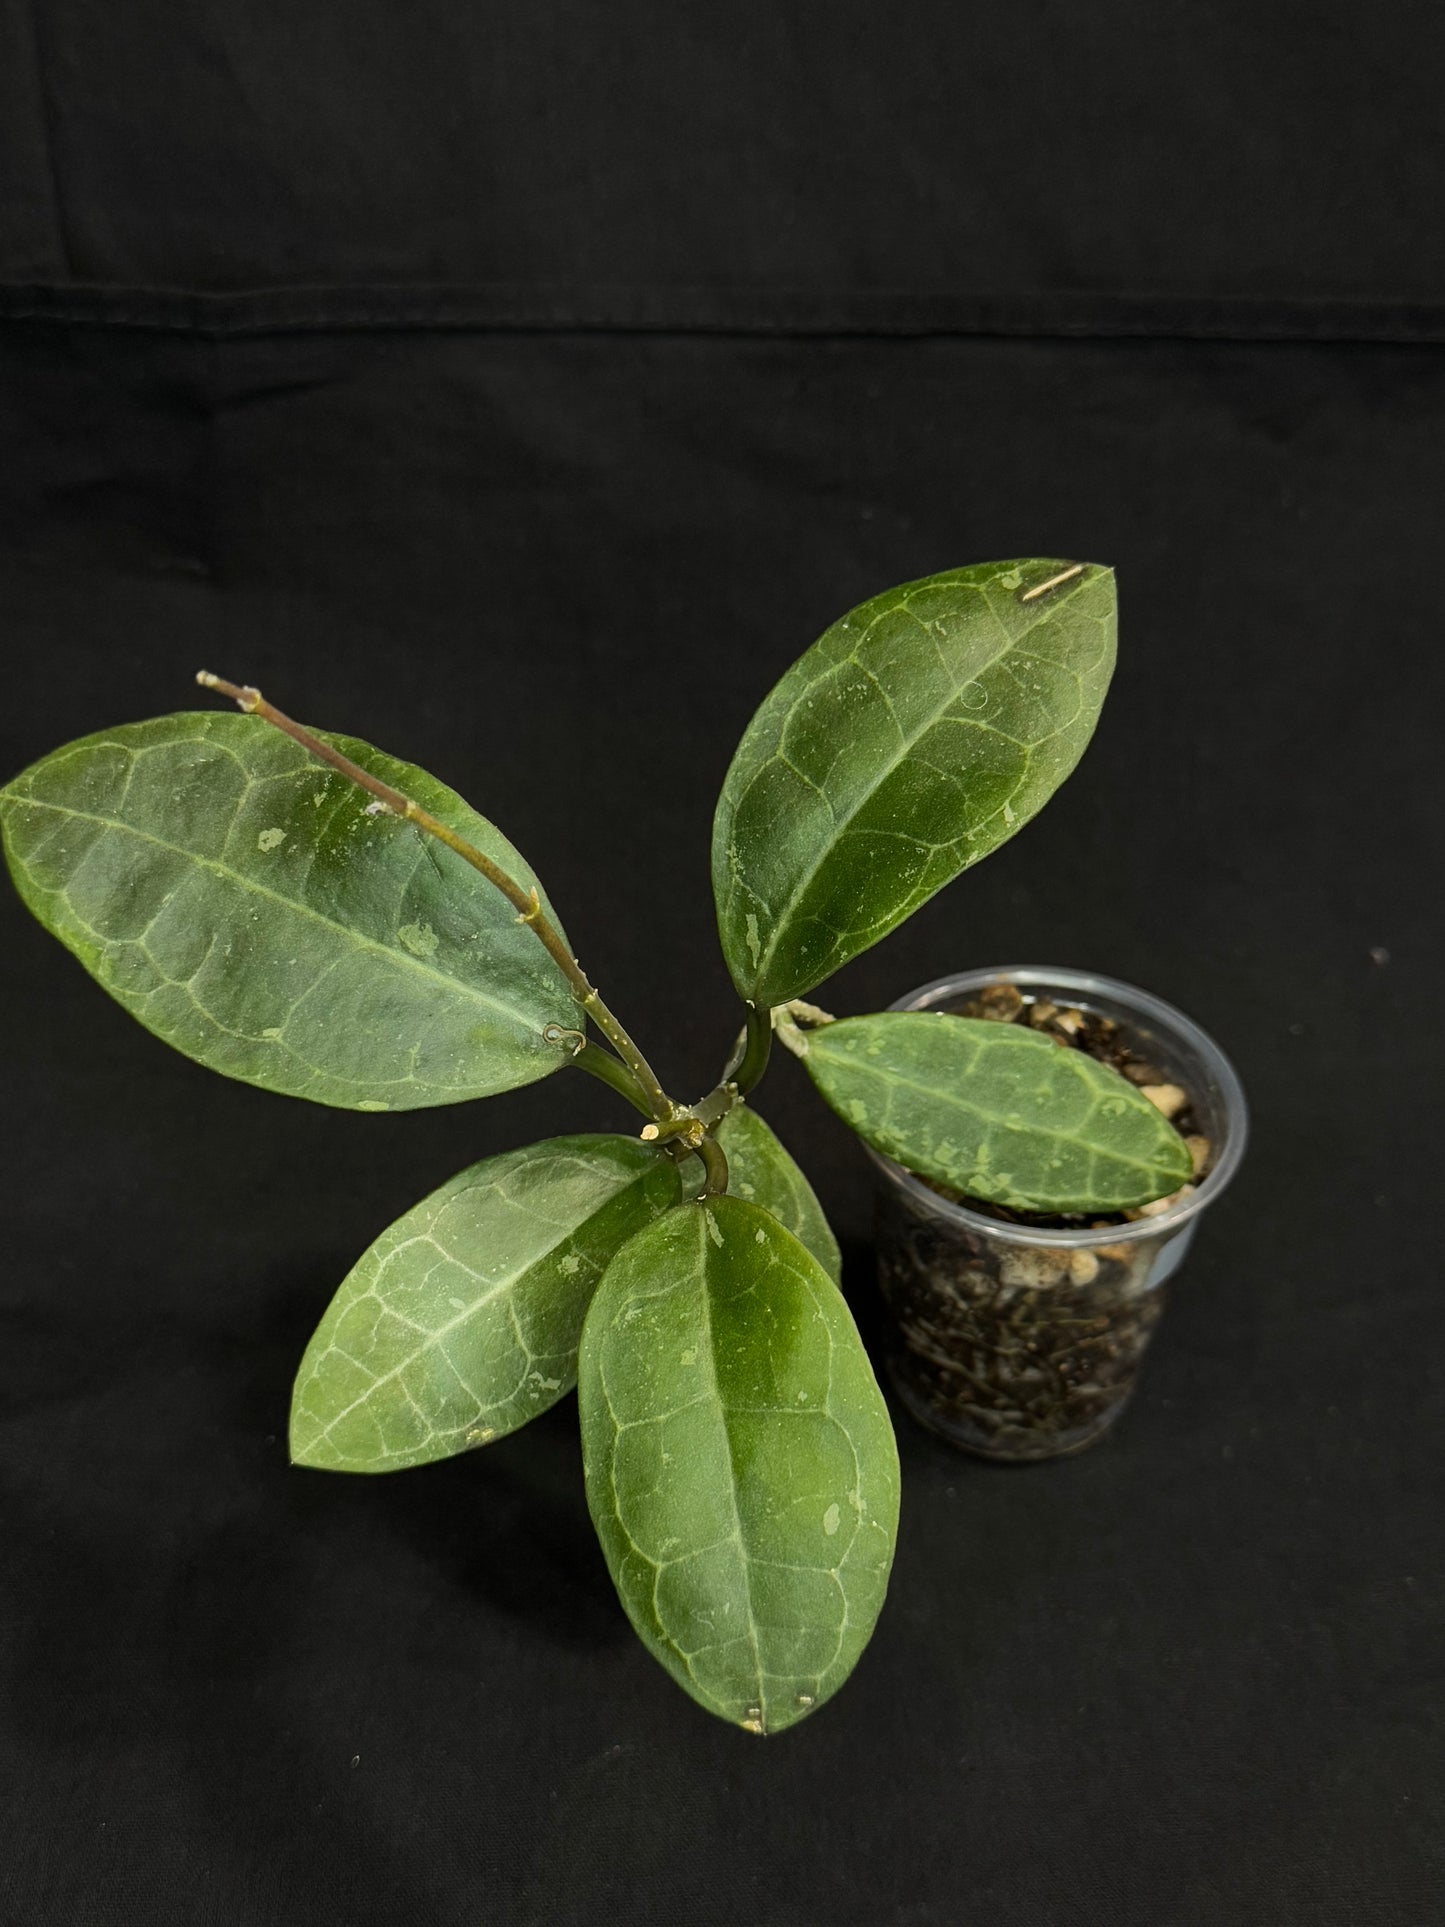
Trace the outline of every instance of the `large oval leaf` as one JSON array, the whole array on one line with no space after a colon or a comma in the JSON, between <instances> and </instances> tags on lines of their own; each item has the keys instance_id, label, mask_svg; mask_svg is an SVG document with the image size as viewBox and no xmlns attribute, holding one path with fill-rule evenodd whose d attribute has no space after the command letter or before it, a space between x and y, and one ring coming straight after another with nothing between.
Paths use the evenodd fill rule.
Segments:
<instances>
[{"instance_id":1,"label":"large oval leaf","mask_svg":"<svg viewBox=\"0 0 1445 1927\"><path fill-rule=\"evenodd\" d=\"M538 1079L567 1060L542 1034L548 1024L576 1025L576 1008L562 973L498 891L452 853L398 818L368 813L366 793L255 717L206 711L169 716L100 733L55 751L0 790L0 814L10 868L25 903L118 1001L151 1030L204 1065L252 1084L350 1109L405 1109L478 1097ZM499 831L428 774L347 737L326 737L355 761L425 806L531 887L534 874Z\"/></svg>"},{"instance_id":2,"label":"large oval leaf","mask_svg":"<svg viewBox=\"0 0 1445 1927\"><path fill-rule=\"evenodd\" d=\"M579 1360L579 1399L589 1506L622 1601L643 1643L701 1706L753 1732L778 1731L806 1716L842 1684L868 1640L884 1597L897 1527L898 1459L886 1409L846 1304L815 1259L765 1211L732 1196L680 1206L632 1239L609 1266L586 1318Z\"/></svg>"},{"instance_id":3,"label":"large oval leaf","mask_svg":"<svg viewBox=\"0 0 1445 1927\"><path fill-rule=\"evenodd\" d=\"M803 994L883 936L965 868L987 855L1032 817L1073 769L1092 733L1115 661L1115 598L1112 572L1098 565L1039 560L956 569L887 591L840 618L789 670L750 722L725 779L713 827L712 872L722 947L742 997L766 1007Z\"/></svg>"},{"instance_id":4,"label":"large oval leaf","mask_svg":"<svg viewBox=\"0 0 1445 1927\"><path fill-rule=\"evenodd\" d=\"M1018 1209L1049 1213L1110 1212L1151 1201L1181 1187L1193 1169L1185 1142L1153 1104L1111 1067L1025 1027L935 1012L897 1012L840 1020L804 1034L801 1055L815 1083L832 1108L870 1144L899 1163L964 1194Z\"/></svg>"},{"instance_id":5,"label":"large oval leaf","mask_svg":"<svg viewBox=\"0 0 1445 1927\"><path fill-rule=\"evenodd\" d=\"M741 1103L725 1116L716 1134L729 1163L729 1192L765 1209L791 1232L817 1259L834 1283L841 1283L841 1259L838 1245L820 1204L805 1175L765 1121L749 1106Z\"/></svg>"},{"instance_id":6,"label":"large oval leaf","mask_svg":"<svg viewBox=\"0 0 1445 1927\"><path fill-rule=\"evenodd\" d=\"M621 1244L681 1197L677 1164L633 1138L608 1135L558 1138L488 1159L463 1172L401 1217L367 1250L340 1287L304 1355L293 1395L290 1436L293 1461L323 1469L367 1473L394 1470L451 1456L517 1429L572 1389L582 1319L600 1275Z\"/></svg>"}]
</instances>

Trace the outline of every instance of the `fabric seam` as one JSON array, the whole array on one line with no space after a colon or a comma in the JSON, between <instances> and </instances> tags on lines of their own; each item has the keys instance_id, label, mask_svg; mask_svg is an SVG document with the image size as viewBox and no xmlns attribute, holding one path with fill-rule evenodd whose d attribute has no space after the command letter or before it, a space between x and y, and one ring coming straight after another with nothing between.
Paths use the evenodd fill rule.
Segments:
<instances>
[{"instance_id":1,"label":"fabric seam","mask_svg":"<svg viewBox=\"0 0 1445 1927\"><path fill-rule=\"evenodd\" d=\"M233 291L0 283L0 322L163 332L210 337L373 331L784 337L1161 339L1298 344L1425 345L1445 343L1445 303L1371 303L1331 300L1258 301L1242 297L1041 294L997 297L915 293L901 290L858 291L841 296L794 290L633 287L583 290L495 285L432 287L275 287Z\"/></svg>"}]
</instances>

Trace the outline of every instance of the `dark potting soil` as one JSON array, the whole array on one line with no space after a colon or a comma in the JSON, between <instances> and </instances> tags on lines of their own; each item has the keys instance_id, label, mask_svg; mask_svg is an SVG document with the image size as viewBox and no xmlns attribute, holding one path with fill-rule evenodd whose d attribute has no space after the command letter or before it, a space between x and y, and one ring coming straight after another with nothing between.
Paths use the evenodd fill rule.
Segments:
<instances>
[{"instance_id":1,"label":"dark potting soil","mask_svg":"<svg viewBox=\"0 0 1445 1927\"><path fill-rule=\"evenodd\" d=\"M1074 1253L998 1245L947 1223L930 1223L922 1208L891 1191L880 1196L877 1232L880 1288L900 1330L891 1360L895 1383L916 1416L958 1444L989 1458L1020 1461L1053 1457L1082 1449L1103 1433L1127 1402L1145 1349L1163 1308L1163 1287L1147 1285L1157 1245L1152 1239Z\"/></svg>"}]
</instances>

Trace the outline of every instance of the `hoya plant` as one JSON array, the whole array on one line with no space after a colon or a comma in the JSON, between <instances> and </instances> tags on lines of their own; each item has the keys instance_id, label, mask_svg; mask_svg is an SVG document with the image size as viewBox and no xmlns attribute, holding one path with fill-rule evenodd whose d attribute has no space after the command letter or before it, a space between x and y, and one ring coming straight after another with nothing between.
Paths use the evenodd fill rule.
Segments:
<instances>
[{"instance_id":1,"label":"hoya plant","mask_svg":"<svg viewBox=\"0 0 1445 1927\"><path fill-rule=\"evenodd\" d=\"M487 1446L577 1389L587 1501L622 1604L646 1647L702 1707L755 1733L786 1729L829 1699L859 1659L884 1600L899 1511L898 1461L888 1413L839 1284L839 1251L808 1181L751 1103L777 1033L792 1046L827 1103L874 1148L956 1193L1030 1211L1120 1210L1173 1192L1189 1174L1184 1143L1156 1108L1113 1070L1026 1028L931 1012L831 1018L803 999L1033 817L1073 768L1092 734L1115 659L1113 575L1096 564L1032 559L955 569L887 591L839 618L784 676L750 721L715 810L711 870L722 950L742 1004L742 1032L713 1089L691 1104L677 1100L579 963L543 885L498 827L425 771L354 739L301 727L249 687L198 677L240 707L122 724L57 749L0 790L6 856L24 902L112 996L156 1034L203 1065L277 1093L372 1113L471 1101L565 1070L596 1076L646 1121L639 1131L557 1136L470 1165L384 1230L341 1283L299 1365L289 1427L294 1461L334 1472L389 1473Z\"/></svg>"}]
</instances>

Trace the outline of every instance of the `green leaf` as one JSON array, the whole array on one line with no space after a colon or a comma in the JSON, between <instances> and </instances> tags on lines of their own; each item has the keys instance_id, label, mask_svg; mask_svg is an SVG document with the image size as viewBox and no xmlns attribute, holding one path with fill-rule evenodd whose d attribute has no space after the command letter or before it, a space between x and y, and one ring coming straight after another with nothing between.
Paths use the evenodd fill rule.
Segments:
<instances>
[{"instance_id":1,"label":"green leaf","mask_svg":"<svg viewBox=\"0 0 1445 1927\"><path fill-rule=\"evenodd\" d=\"M243 714L208 712L169 716L100 733L53 752L0 790L0 814L9 864L24 902L124 1007L164 1040L213 1070L273 1090L355 1110L405 1109L476 1098L539 1079L567 1060L542 1034L547 1024L576 1025L577 1011L564 976L500 893L460 859L401 819L369 812L366 794L277 731ZM439 816L531 888L534 874L498 830L427 773L346 737L325 739Z\"/></svg>"},{"instance_id":2,"label":"green leaf","mask_svg":"<svg viewBox=\"0 0 1445 1927\"><path fill-rule=\"evenodd\" d=\"M1052 1213L1116 1211L1167 1195L1188 1181L1192 1166L1184 1141L1156 1107L1111 1067L1022 1026L937 1012L894 1012L841 1020L803 1034L803 1061L825 1099L871 1146L910 1169L969 1196L1019 1209Z\"/></svg>"},{"instance_id":3,"label":"green leaf","mask_svg":"<svg viewBox=\"0 0 1445 1927\"><path fill-rule=\"evenodd\" d=\"M291 1417L291 1454L294 1462L335 1471L384 1472L449 1457L513 1431L560 1399L575 1383L578 1340L588 1302L606 1265L623 1243L681 1197L678 1167L660 1153L626 1136L561 1137L481 1161L415 1206L378 1238L345 1279L306 1351L296 1380Z\"/></svg>"},{"instance_id":4,"label":"green leaf","mask_svg":"<svg viewBox=\"0 0 1445 1927\"><path fill-rule=\"evenodd\" d=\"M803 994L890 931L956 875L994 850L1038 811L1076 765L1093 731L1114 664L1115 596L1112 572L1098 565L1039 560L997 563L953 570L887 591L841 617L790 669L754 715L725 778L713 828L712 873L722 946L735 983L745 1000L769 1007Z\"/></svg>"},{"instance_id":5,"label":"green leaf","mask_svg":"<svg viewBox=\"0 0 1445 1927\"><path fill-rule=\"evenodd\" d=\"M845 1302L817 1261L767 1211L730 1196L680 1206L630 1240L607 1269L584 1324L579 1366L579 1401L589 1506L620 1597L644 1645L701 1706L751 1731L776 1732L804 1717L843 1683L871 1634L886 1590L898 1512L898 1458L885 1406Z\"/></svg>"},{"instance_id":6,"label":"green leaf","mask_svg":"<svg viewBox=\"0 0 1445 1927\"><path fill-rule=\"evenodd\" d=\"M838 1246L818 1199L803 1172L759 1113L741 1103L725 1117L716 1134L729 1163L729 1194L763 1207L788 1230L814 1255L835 1285L841 1282L841 1259Z\"/></svg>"}]
</instances>

